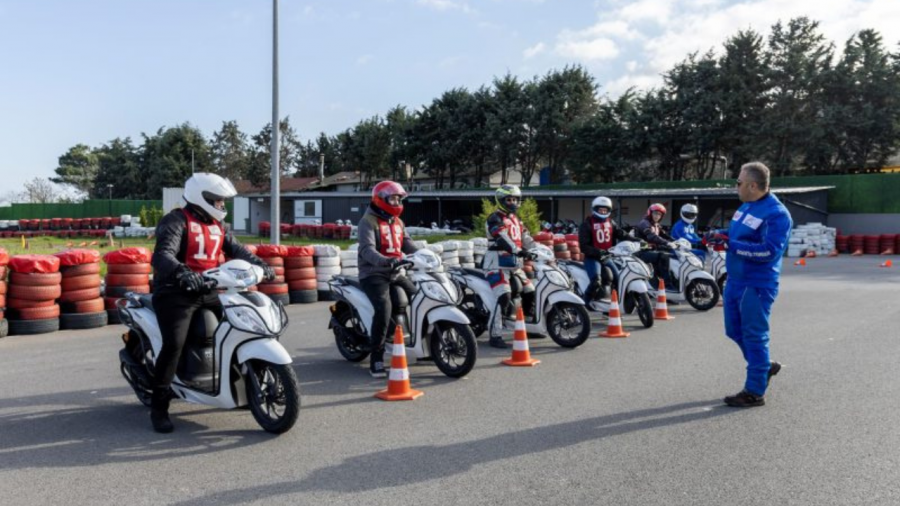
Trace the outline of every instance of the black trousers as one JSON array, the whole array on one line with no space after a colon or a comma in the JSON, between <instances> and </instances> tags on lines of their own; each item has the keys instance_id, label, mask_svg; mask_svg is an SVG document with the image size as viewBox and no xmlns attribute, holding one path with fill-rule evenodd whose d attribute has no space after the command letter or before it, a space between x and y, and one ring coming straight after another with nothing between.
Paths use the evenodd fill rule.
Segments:
<instances>
[{"instance_id":1,"label":"black trousers","mask_svg":"<svg viewBox=\"0 0 900 506\"><path fill-rule=\"evenodd\" d=\"M201 308L207 308L213 310L221 318L222 310L221 303L216 293L203 295L187 294L179 290L171 290L163 289L154 293L152 301L159 325L162 338L162 349L155 363L154 375L157 388L169 388L175 375L179 360L187 339L192 318L195 312Z\"/></svg>"},{"instance_id":2,"label":"black trousers","mask_svg":"<svg viewBox=\"0 0 900 506\"><path fill-rule=\"evenodd\" d=\"M385 343L388 336L394 330L387 327L392 316L393 306L390 294L390 287L393 285L401 287L406 293L407 297L411 300L416 290L414 284L406 277L398 277L392 281L384 277L378 276L371 276L360 280L360 284L373 306L374 313L370 335L370 342L373 361L379 361L383 356Z\"/></svg>"},{"instance_id":3,"label":"black trousers","mask_svg":"<svg viewBox=\"0 0 900 506\"><path fill-rule=\"evenodd\" d=\"M642 250L635 255L645 262L654 266L655 274L657 278L662 280L669 284L671 283L669 276L669 261L671 257L671 253L663 250Z\"/></svg>"}]
</instances>

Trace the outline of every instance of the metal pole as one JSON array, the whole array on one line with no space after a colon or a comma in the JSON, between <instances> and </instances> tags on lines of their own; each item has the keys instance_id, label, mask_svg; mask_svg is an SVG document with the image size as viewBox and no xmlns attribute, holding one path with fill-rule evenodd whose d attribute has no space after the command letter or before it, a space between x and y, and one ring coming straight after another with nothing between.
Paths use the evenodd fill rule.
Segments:
<instances>
[{"instance_id":1,"label":"metal pole","mask_svg":"<svg viewBox=\"0 0 900 506\"><path fill-rule=\"evenodd\" d=\"M272 136L270 152L271 162L271 180L270 213L271 219L270 240L271 244L280 244L280 177L279 144L279 126L280 128L278 104L278 0L273 0L273 47L272 82L273 86L272 93Z\"/></svg>"}]
</instances>

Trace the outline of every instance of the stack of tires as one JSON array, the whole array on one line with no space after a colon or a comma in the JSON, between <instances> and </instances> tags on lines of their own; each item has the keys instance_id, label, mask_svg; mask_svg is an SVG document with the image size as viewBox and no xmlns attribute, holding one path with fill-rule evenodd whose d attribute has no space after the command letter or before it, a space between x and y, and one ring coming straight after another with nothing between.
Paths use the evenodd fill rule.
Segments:
<instances>
[{"instance_id":1,"label":"stack of tires","mask_svg":"<svg viewBox=\"0 0 900 506\"><path fill-rule=\"evenodd\" d=\"M288 246L286 250L286 255L284 259L285 279L289 288L289 298L291 304L315 303L318 299L317 285L314 261L314 246Z\"/></svg>"},{"instance_id":2,"label":"stack of tires","mask_svg":"<svg viewBox=\"0 0 900 506\"><path fill-rule=\"evenodd\" d=\"M6 304L8 309L10 335L28 335L59 331L59 320L60 308L56 302L61 293L59 266L59 259L50 255L15 255L9 261L10 273Z\"/></svg>"},{"instance_id":3,"label":"stack of tires","mask_svg":"<svg viewBox=\"0 0 900 506\"><path fill-rule=\"evenodd\" d=\"M285 306L290 304L289 287L285 280L285 265L284 258L287 248L281 245L264 244L257 246L256 253L261 259L274 269L276 276L274 280L267 282L263 282L257 285L259 292L263 293L269 296L273 301L280 302Z\"/></svg>"},{"instance_id":4,"label":"stack of tires","mask_svg":"<svg viewBox=\"0 0 900 506\"><path fill-rule=\"evenodd\" d=\"M0 247L0 338L8 336L8 323L5 317L7 286L6 280L9 260L8 252L4 249Z\"/></svg>"},{"instance_id":5,"label":"stack of tires","mask_svg":"<svg viewBox=\"0 0 900 506\"><path fill-rule=\"evenodd\" d=\"M554 236L553 241L553 247L554 255L557 260L567 260L571 259L571 254L568 249L566 238L564 235L559 234Z\"/></svg>"},{"instance_id":6,"label":"stack of tires","mask_svg":"<svg viewBox=\"0 0 900 506\"><path fill-rule=\"evenodd\" d=\"M315 266L317 285L318 301L329 301L333 299L328 282L333 276L341 273L341 264L340 249L332 245L315 245Z\"/></svg>"},{"instance_id":7,"label":"stack of tires","mask_svg":"<svg viewBox=\"0 0 900 506\"><path fill-rule=\"evenodd\" d=\"M452 240L448 240L440 243L443 248L443 252L441 253L441 257L443 269L445 271L450 268L460 266L459 249L459 242Z\"/></svg>"},{"instance_id":8,"label":"stack of tires","mask_svg":"<svg viewBox=\"0 0 900 506\"><path fill-rule=\"evenodd\" d=\"M474 246L472 242L467 240L468 241L457 241L458 245L458 259L460 267L469 268L475 268L475 261Z\"/></svg>"},{"instance_id":9,"label":"stack of tires","mask_svg":"<svg viewBox=\"0 0 900 506\"><path fill-rule=\"evenodd\" d=\"M358 268L358 244L354 244L348 250L340 252L340 259L341 270L340 274L343 276L358 277L359 273Z\"/></svg>"},{"instance_id":10,"label":"stack of tires","mask_svg":"<svg viewBox=\"0 0 900 506\"><path fill-rule=\"evenodd\" d=\"M107 266L107 272L105 280L105 306L110 324L121 324L115 302L130 292L141 294L150 294L151 253L147 248L139 247L130 247L106 253L103 258Z\"/></svg>"},{"instance_id":11,"label":"stack of tires","mask_svg":"<svg viewBox=\"0 0 900 506\"><path fill-rule=\"evenodd\" d=\"M105 309L105 303L101 296L100 255L97 250L85 249L72 249L54 254L60 260L61 284L62 293L59 299L61 311L60 318L60 329L67 330L99 328L108 325L108 314Z\"/></svg>"},{"instance_id":12,"label":"stack of tires","mask_svg":"<svg viewBox=\"0 0 900 506\"><path fill-rule=\"evenodd\" d=\"M483 238L476 238L472 239L473 249L474 256L475 268L481 268L483 261L484 256L487 252L488 242L487 238L481 237Z\"/></svg>"},{"instance_id":13,"label":"stack of tires","mask_svg":"<svg viewBox=\"0 0 900 506\"><path fill-rule=\"evenodd\" d=\"M578 234L565 234L566 244L568 249L571 255L572 260L582 261L583 257L580 250L580 246Z\"/></svg>"}]
</instances>

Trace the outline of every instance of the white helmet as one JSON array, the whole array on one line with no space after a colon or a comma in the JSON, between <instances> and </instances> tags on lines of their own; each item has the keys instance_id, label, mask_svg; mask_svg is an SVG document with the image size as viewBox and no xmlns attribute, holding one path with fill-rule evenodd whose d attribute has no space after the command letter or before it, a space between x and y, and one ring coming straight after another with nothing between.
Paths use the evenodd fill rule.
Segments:
<instances>
[{"instance_id":1,"label":"white helmet","mask_svg":"<svg viewBox=\"0 0 900 506\"><path fill-rule=\"evenodd\" d=\"M234 197L237 193L232 183L218 175L210 173L195 173L186 182L183 197L185 201L198 207L210 217L217 221L223 221L227 214L225 208L220 209L215 206L215 201Z\"/></svg>"},{"instance_id":2,"label":"white helmet","mask_svg":"<svg viewBox=\"0 0 900 506\"><path fill-rule=\"evenodd\" d=\"M693 204L686 204L681 207L680 214L681 217L686 223L693 224L696 219L698 215L698 207Z\"/></svg>"},{"instance_id":3,"label":"white helmet","mask_svg":"<svg viewBox=\"0 0 900 506\"><path fill-rule=\"evenodd\" d=\"M594 215L598 218L603 219L608 219L613 208L612 200L607 197L601 196L595 198L592 203L591 207ZM598 212L598 208L602 207L609 209L606 213L602 213Z\"/></svg>"}]
</instances>

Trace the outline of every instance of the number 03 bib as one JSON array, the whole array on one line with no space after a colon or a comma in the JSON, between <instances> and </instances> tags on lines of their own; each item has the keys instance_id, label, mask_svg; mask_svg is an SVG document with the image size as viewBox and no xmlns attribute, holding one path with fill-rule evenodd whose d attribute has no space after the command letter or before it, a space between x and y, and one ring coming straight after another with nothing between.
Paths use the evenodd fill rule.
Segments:
<instances>
[{"instance_id":1,"label":"number 03 bib","mask_svg":"<svg viewBox=\"0 0 900 506\"><path fill-rule=\"evenodd\" d=\"M195 219L189 211L182 209L187 221L187 243L185 263L192 271L199 273L218 266L218 261L222 246L223 230L219 223L205 224Z\"/></svg>"}]
</instances>

